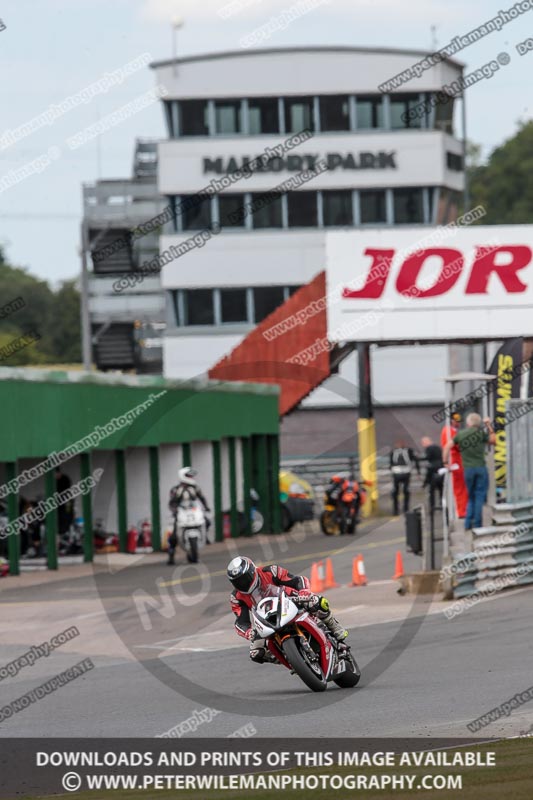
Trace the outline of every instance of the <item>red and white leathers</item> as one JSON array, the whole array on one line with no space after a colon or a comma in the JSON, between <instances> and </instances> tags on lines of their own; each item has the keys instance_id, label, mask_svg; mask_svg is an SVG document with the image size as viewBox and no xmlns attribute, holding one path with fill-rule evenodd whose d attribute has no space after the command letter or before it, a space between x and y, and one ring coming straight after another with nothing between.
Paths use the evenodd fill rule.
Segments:
<instances>
[{"instance_id":1,"label":"red and white leathers","mask_svg":"<svg viewBox=\"0 0 533 800\"><path fill-rule=\"evenodd\" d=\"M319 617L339 642L345 639L348 633L333 616L326 598L313 594L310 589L310 581L304 576L295 576L279 565L270 565L261 568L256 566L259 581L257 587L251 592L247 593L235 589L230 596L232 610L236 617L235 628L238 634L250 641L250 657L255 661L261 663L266 660L277 660L269 656L264 646L264 640L257 640L251 625L250 609L265 596L268 585L283 586L286 592L295 599L310 612Z\"/></svg>"},{"instance_id":2,"label":"red and white leathers","mask_svg":"<svg viewBox=\"0 0 533 800\"><path fill-rule=\"evenodd\" d=\"M279 565L270 565L263 567L256 567L260 585L250 593L233 590L230 597L231 608L236 617L235 624L235 629L240 636L250 639L252 633L251 624L250 609L265 596L266 590L269 585L282 586L286 589L288 595L298 595L301 590L306 590L306 594L302 591L302 598L311 595L309 580L304 576L295 576Z\"/></svg>"}]
</instances>

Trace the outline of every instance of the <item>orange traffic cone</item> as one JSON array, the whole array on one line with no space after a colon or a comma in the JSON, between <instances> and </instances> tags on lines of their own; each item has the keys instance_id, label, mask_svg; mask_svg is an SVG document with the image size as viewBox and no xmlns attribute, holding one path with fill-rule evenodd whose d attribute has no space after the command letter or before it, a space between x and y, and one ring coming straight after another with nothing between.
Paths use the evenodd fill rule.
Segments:
<instances>
[{"instance_id":1,"label":"orange traffic cone","mask_svg":"<svg viewBox=\"0 0 533 800\"><path fill-rule=\"evenodd\" d=\"M314 562L311 567L310 586L310 590L315 593L321 593L324 587L323 562Z\"/></svg>"},{"instance_id":2,"label":"orange traffic cone","mask_svg":"<svg viewBox=\"0 0 533 800\"><path fill-rule=\"evenodd\" d=\"M323 587L324 590L333 589L331 588L336 588L340 585L335 581L334 572L331 559L327 557L325 565L325 579Z\"/></svg>"},{"instance_id":3,"label":"orange traffic cone","mask_svg":"<svg viewBox=\"0 0 533 800\"><path fill-rule=\"evenodd\" d=\"M353 558L352 576L352 581L351 586L363 586L367 585L368 581L367 581L363 558L361 554Z\"/></svg>"},{"instance_id":4,"label":"orange traffic cone","mask_svg":"<svg viewBox=\"0 0 533 800\"><path fill-rule=\"evenodd\" d=\"M395 572L393 576L393 580L398 579L404 576L403 559L401 551L397 551L396 555L395 564Z\"/></svg>"}]
</instances>

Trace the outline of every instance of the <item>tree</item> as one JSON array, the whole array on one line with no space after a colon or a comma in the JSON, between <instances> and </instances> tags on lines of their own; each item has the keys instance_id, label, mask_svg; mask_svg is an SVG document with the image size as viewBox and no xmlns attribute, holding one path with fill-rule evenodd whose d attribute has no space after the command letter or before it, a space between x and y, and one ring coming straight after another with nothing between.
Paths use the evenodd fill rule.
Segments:
<instances>
[{"instance_id":1,"label":"tree","mask_svg":"<svg viewBox=\"0 0 533 800\"><path fill-rule=\"evenodd\" d=\"M492 152L486 165L480 166L474 164L469 171L471 202L472 207L483 205L487 212L486 216L481 220L481 224L530 224L533 219L533 121L520 124L517 134Z\"/></svg>"},{"instance_id":2,"label":"tree","mask_svg":"<svg viewBox=\"0 0 533 800\"><path fill-rule=\"evenodd\" d=\"M31 275L26 269L10 265L6 260L4 253L0 246L0 309L4 309L6 305L21 298L24 305L11 313L0 313L0 347L4 347L23 335L34 333L40 337L38 341L28 345L7 358L0 359L0 366L11 366L25 364L61 363L76 362L80 360L80 330L79 297L74 281L64 281L56 293L51 289L48 282Z\"/></svg>"}]
</instances>

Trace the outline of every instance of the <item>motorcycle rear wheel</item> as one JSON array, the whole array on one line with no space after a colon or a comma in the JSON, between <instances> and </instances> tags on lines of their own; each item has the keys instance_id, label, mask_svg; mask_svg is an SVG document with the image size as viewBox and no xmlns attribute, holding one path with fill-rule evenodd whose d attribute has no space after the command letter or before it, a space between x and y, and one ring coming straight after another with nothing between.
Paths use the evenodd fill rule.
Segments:
<instances>
[{"instance_id":1,"label":"motorcycle rear wheel","mask_svg":"<svg viewBox=\"0 0 533 800\"><path fill-rule=\"evenodd\" d=\"M322 692L326 690L327 686L327 682L323 675L320 678L317 673L312 669L307 659L300 649L295 638L288 638L283 643L283 651L287 660L292 668L305 684L314 692Z\"/></svg>"}]
</instances>

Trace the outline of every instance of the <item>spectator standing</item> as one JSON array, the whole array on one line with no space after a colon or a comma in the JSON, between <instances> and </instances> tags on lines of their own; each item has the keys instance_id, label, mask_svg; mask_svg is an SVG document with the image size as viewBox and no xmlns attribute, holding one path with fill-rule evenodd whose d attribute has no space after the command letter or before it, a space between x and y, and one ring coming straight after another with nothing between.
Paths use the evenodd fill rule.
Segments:
<instances>
[{"instance_id":1,"label":"spectator standing","mask_svg":"<svg viewBox=\"0 0 533 800\"><path fill-rule=\"evenodd\" d=\"M466 419L466 429L457 432L451 441L446 444L443 451L443 460L447 461L454 443L459 448L464 468L465 480L468 496L465 523L465 530L470 530L474 527L481 527L483 506L486 501L489 481L485 458L485 448L487 444L494 445L496 438L489 418L482 419L478 413L470 413ZM482 427L483 422L486 427Z\"/></svg>"},{"instance_id":2,"label":"spectator standing","mask_svg":"<svg viewBox=\"0 0 533 800\"><path fill-rule=\"evenodd\" d=\"M399 497L400 487L403 491L403 510L405 514L409 509L409 504L410 494L409 487L412 469L415 467L419 476L420 474L420 467L416 456L412 448L407 447L403 439L396 442L394 449L391 450L389 460L393 483L392 494L394 516L398 516L399 512Z\"/></svg>"},{"instance_id":3,"label":"spectator standing","mask_svg":"<svg viewBox=\"0 0 533 800\"><path fill-rule=\"evenodd\" d=\"M456 512L457 517L461 519L465 518L467 509L468 495L465 479L465 475L459 446L455 445L451 448L450 461L450 465L457 465L455 469L451 472L452 478L452 483ZM441 435L441 447L444 448L448 442L451 442L460 429L461 417L460 413L452 413L450 420L450 425L446 425L442 428Z\"/></svg>"},{"instance_id":4,"label":"spectator standing","mask_svg":"<svg viewBox=\"0 0 533 800\"><path fill-rule=\"evenodd\" d=\"M444 475L438 473L443 466L442 451L440 446L434 443L430 437L424 436L421 440L422 447L424 448L424 459L426 466L426 473L423 484L424 487L428 486L430 508L435 510L435 494L438 493L440 500L440 506L442 506L442 500L444 480Z\"/></svg>"}]
</instances>

